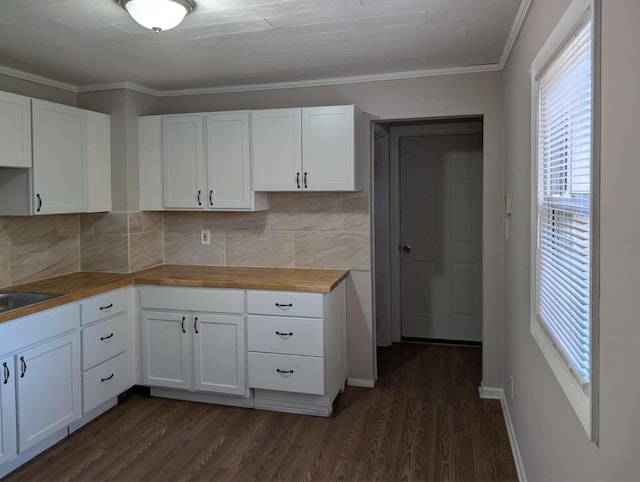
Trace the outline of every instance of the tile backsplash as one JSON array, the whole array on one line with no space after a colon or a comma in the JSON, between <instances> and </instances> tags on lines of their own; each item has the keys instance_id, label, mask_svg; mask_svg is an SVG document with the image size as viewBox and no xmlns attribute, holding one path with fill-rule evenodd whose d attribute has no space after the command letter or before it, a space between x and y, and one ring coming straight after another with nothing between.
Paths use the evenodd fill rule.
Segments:
<instances>
[{"instance_id":1,"label":"tile backsplash","mask_svg":"<svg viewBox=\"0 0 640 482\"><path fill-rule=\"evenodd\" d=\"M130 272L165 263L240 266L335 268L367 271L371 269L369 193L271 193L271 210L257 212L120 212L22 217L0 217L0 288L11 285L83 270L89 271ZM200 233L203 228L211 231L210 245L200 244Z\"/></svg>"}]
</instances>

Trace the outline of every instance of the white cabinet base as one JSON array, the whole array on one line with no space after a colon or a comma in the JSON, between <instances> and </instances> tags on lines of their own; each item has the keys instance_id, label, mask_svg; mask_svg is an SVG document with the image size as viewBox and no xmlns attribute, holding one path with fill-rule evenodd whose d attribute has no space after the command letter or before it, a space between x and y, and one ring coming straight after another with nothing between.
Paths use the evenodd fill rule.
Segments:
<instances>
[{"instance_id":1,"label":"white cabinet base","mask_svg":"<svg viewBox=\"0 0 640 482\"><path fill-rule=\"evenodd\" d=\"M151 396L165 398L187 401L216 404L246 408L254 408L253 398L251 393L245 396L239 396L221 395L173 389L151 387L150 392Z\"/></svg>"},{"instance_id":2,"label":"white cabinet base","mask_svg":"<svg viewBox=\"0 0 640 482\"><path fill-rule=\"evenodd\" d=\"M327 395L312 395L268 390L254 389L254 408L258 409L288 413L292 413L328 417L331 415L333 408L333 400L331 396Z\"/></svg>"}]
</instances>

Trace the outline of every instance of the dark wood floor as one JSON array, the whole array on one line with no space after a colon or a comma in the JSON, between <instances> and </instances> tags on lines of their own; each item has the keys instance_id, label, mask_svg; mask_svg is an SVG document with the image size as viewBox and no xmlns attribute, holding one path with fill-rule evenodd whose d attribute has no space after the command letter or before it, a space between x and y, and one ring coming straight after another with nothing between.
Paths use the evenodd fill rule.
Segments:
<instances>
[{"instance_id":1,"label":"dark wood floor","mask_svg":"<svg viewBox=\"0 0 640 482\"><path fill-rule=\"evenodd\" d=\"M379 351L380 378L375 390L349 387L336 401L332 418L312 417L135 396L105 414L8 476L6 480L289 480L293 481L336 480L518 480L499 401L479 399L477 388L480 382L481 350L477 348L408 344L399 344Z\"/></svg>"}]
</instances>

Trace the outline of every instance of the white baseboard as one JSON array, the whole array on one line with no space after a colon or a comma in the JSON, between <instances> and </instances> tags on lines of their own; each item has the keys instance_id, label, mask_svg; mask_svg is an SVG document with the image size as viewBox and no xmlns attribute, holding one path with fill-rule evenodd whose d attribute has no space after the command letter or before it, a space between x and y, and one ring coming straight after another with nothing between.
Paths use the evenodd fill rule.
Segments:
<instances>
[{"instance_id":1,"label":"white baseboard","mask_svg":"<svg viewBox=\"0 0 640 482\"><path fill-rule=\"evenodd\" d=\"M518 476L520 482L527 482L527 479L515 432L511 418L509 408L503 388L487 387L481 383L479 390L480 398L487 399L496 399L500 400L505 421L506 427L510 442Z\"/></svg>"},{"instance_id":2,"label":"white baseboard","mask_svg":"<svg viewBox=\"0 0 640 482\"><path fill-rule=\"evenodd\" d=\"M369 379L357 378L349 377L347 380L347 385L352 386L358 387L373 388L375 387L375 380Z\"/></svg>"}]
</instances>

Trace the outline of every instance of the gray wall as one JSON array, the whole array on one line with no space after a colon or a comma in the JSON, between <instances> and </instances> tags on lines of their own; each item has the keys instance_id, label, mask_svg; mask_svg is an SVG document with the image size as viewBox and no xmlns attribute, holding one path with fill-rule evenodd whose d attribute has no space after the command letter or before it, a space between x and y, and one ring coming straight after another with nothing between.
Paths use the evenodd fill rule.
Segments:
<instances>
[{"instance_id":1,"label":"gray wall","mask_svg":"<svg viewBox=\"0 0 640 482\"><path fill-rule=\"evenodd\" d=\"M502 213L503 177L503 113L501 72L431 77L424 78L280 90L219 94L166 97L159 100L160 113L173 113L344 104L355 104L366 112L384 120L472 115L484 115L484 158L483 241L484 249L483 282L484 287L483 330L484 347L483 354L483 380L485 385L500 387L503 381L503 237Z\"/></svg>"},{"instance_id":2,"label":"gray wall","mask_svg":"<svg viewBox=\"0 0 640 482\"><path fill-rule=\"evenodd\" d=\"M59 103L67 105L76 106L77 100L77 93L58 88L45 85L0 74L0 90L26 96Z\"/></svg>"},{"instance_id":3,"label":"gray wall","mask_svg":"<svg viewBox=\"0 0 640 482\"><path fill-rule=\"evenodd\" d=\"M640 108L640 58L635 51L640 23L640 3L636 0L603 0L602 25L602 132L601 237L600 376L600 446L591 443L531 335L529 328L530 193L530 64L569 4L569 0L535 1L504 73L506 144L506 190L513 195L513 211L510 240L506 243L505 274L506 325L505 338L505 387L511 375L515 381L514 399L507 400L529 480L608 480L640 480L640 463L636 444L640 426L640 385L638 376L640 364L640 335L638 287L640 283L640 232L637 221L640 198L637 182L640 177L640 163L636 161L640 146L637 119Z\"/></svg>"}]
</instances>

